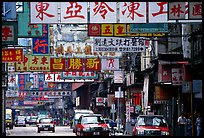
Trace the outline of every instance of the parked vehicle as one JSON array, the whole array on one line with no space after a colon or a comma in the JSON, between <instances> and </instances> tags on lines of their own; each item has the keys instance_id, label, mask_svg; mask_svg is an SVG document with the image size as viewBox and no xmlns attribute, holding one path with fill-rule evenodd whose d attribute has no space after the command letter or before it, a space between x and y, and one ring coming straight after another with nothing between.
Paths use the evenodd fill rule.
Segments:
<instances>
[{"instance_id":1,"label":"parked vehicle","mask_svg":"<svg viewBox=\"0 0 204 138\"><path fill-rule=\"evenodd\" d=\"M89 114L85 115L82 115L78 120L77 124L75 125L76 129L76 135L79 136L92 136L96 135L109 136L110 130L106 123L105 122L101 115L95 114Z\"/></svg>"},{"instance_id":2,"label":"parked vehicle","mask_svg":"<svg viewBox=\"0 0 204 138\"><path fill-rule=\"evenodd\" d=\"M55 130L55 127L54 122L52 118L41 118L39 121L38 125L37 123L37 132L40 133L40 131L52 131L54 134Z\"/></svg>"},{"instance_id":3,"label":"parked vehicle","mask_svg":"<svg viewBox=\"0 0 204 138\"><path fill-rule=\"evenodd\" d=\"M161 136L170 135L170 130L166 121L162 115L139 115L137 118L135 126L134 126L132 135L135 136L135 135L140 136Z\"/></svg>"},{"instance_id":4,"label":"parked vehicle","mask_svg":"<svg viewBox=\"0 0 204 138\"><path fill-rule=\"evenodd\" d=\"M81 115L93 114L94 112L92 110L82 109L76 109L74 112L73 122L72 123L73 133L77 132L76 131L76 129L75 125L76 125L78 120Z\"/></svg>"},{"instance_id":5,"label":"parked vehicle","mask_svg":"<svg viewBox=\"0 0 204 138\"><path fill-rule=\"evenodd\" d=\"M38 116L31 116L28 122L29 125L37 125L37 122Z\"/></svg>"},{"instance_id":6,"label":"parked vehicle","mask_svg":"<svg viewBox=\"0 0 204 138\"><path fill-rule=\"evenodd\" d=\"M15 122L15 125L16 127L21 126L26 127L26 117L24 116L17 116L17 118Z\"/></svg>"},{"instance_id":7,"label":"parked vehicle","mask_svg":"<svg viewBox=\"0 0 204 138\"><path fill-rule=\"evenodd\" d=\"M8 128L13 129L13 124L12 113L12 109L6 109L6 127L10 127Z\"/></svg>"}]
</instances>

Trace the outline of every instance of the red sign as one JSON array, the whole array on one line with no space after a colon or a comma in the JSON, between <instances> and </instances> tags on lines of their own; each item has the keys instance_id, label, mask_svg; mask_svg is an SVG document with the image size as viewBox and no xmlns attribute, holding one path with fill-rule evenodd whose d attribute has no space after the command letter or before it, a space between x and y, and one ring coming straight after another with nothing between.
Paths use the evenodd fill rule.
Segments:
<instances>
[{"instance_id":1,"label":"red sign","mask_svg":"<svg viewBox=\"0 0 204 138\"><path fill-rule=\"evenodd\" d=\"M83 59L81 58L68 58L67 61L68 61L67 66L68 64L67 70L70 71L83 71Z\"/></svg>"},{"instance_id":2,"label":"red sign","mask_svg":"<svg viewBox=\"0 0 204 138\"><path fill-rule=\"evenodd\" d=\"M53 71L65 71L65 58L50 58L50 69L51 73Z\"/></svg>"},{"instance_id":3,"label":"red sign","mask_svg":"<svg viewBox=\"0 0 204 138\"><path fill-rule=\"evenodd\" d=\"M85 60L85 71L100 71L101 69L101 63L100 58L88 58L86 59Z\"/></svg>"},{"instance_id":4,"label":"red sign","mask_svg":"<svg viewBox=\"0 0 204 138\"><path fill-rule=\"evenodd\" d=\"M88 24L88 36L100 36L101 34L101 28L100 24Z\"/></svg>"},{"instance_id":5,"label":"red sign","mask_svg":"<svg viewBox=\"0 0 204 138\"><path fill-rule=\"evenodd\" d=\"M18 62L23 61L23 57L24 59L23 54L23 49L13 49L7 48L9 49L2 49L2 62Z\"/></svg>"}]
</instances>

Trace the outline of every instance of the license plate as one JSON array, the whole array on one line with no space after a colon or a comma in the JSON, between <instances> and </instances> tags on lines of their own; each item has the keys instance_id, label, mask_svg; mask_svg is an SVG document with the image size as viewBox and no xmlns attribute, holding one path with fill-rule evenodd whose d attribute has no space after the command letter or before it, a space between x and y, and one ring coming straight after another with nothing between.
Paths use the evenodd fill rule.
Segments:
<instances>
[{"instance_id":1,"label":"license plate","mask_svg":"<svg viewBox=\"0 0 204 138\"><path fill-rule=\"evenodd\" d=\"M100 132L93 132L93 135L100 135Z\"/></svg>"},{"instance_id":2,"label":"license plate","mask_svg":"<svg viewBox=\"0 0 204 138\"><path fill-rule=\"evenodd\" d=\"M48 128L44 128L44 130L48 130Z\"/></svg>"}]
</instances>

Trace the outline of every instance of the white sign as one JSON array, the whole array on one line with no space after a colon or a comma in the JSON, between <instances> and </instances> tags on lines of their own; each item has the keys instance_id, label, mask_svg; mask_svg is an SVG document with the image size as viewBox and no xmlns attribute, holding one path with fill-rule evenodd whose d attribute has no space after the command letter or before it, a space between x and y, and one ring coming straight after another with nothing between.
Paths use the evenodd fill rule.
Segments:
<instances>
[{"instance_id":1,"label":"white sign","mask_svg":"<svg viewBox=\"0 0 204 138\"><path fill-rule=\"evenodd\" d=\"M30 2L30 7L31 15L30 13L31 19L31 24L36 23L41 23L45 24L50 23L58 23L58 2Z\"/></svg>"},{"instance_id":2,"label":"white sign","mask_svg":"<svg viewBox=\"0 0 204 138\"><path fill-rule=\"evenodd\" d=\"M123 98L123 91L115 91L115 98Z\"/></svg>"},{"instance_id":3,"label":"white sign","mask_svg":"<svg viewBox=\"0 0 204 138\"><path fill-rule=\"evenodd\" d=\"M108 58L104 59L101 59L101 70L119 70L119 59L113 58Z\"/></svg>"},{"instance_id":4,"label":"white sign","mask_svg":"<svg viewBox=\"0 0 204 138\"><path fill-rule=\"evenodd\" d=\"M146 23L146 2L119 2L119 8L120 10L119 15L120 23ZM134 9L132 12L130 7L131 7Z\"/></svg>"},{"instance_id":5,"label":"white sign","mask_svg":"<svg viewBox=\"0 0 204 138\"><path fill-rule=\"evenodd\" d=\"M116 52L144 52L147 45L148 47L150 43L150 40L147 40L147 38L137 37L128 37L124 38L120 37L94 37L93 44L94 44L94 48L93 50L97 52Z\"/></svg>"},{"instance_id":6,"label":"white sign","mask_svg":"<svg viewBox=\"0 0 204 138\"><path fill-rule=\"evenodd\" d=\"M90 2L90 18L91 16L90 21L92 23L116 23L117 21L117 15L116 17L117 9L116 11L117 7L117 6L116 2Z\"/></svg>"},{"instance_id":7,"label":"white sign","mask_svg":"<svg viewBox=\"0 0 204 138\"><path fill-rule=\"evenodd\" d=\"M87 8L88 4L87 2L63 2L59 3L61 4L61 23L87 23L88 21L87 16L88 10L87 12L88 6Z\"/></svg>"},{"instance_id":8,"label":"white sign","mask_svg":"<svg viewBox=\"0 0 204 138\"><path fill-rule=\"evenodd\" d=\"M182 85L182 83L184 80L184 76L183 69L179 68L172 68L171 72L172 70L172 85Z\"/></svg>"},{"instance_id":9,"label":"white sign","mask_svg":"<svg viewBox=\"0 0 204 138\"><path fill-rule=\"evenodd\" d=\"M168 2L149 2L149 8L148 6L149 10L148 8L149 23L166 23L175 22L175 20L168 20L167 13L168 15Z\"/></svg>"},{"instance_id":10,"label":"white sign","mask_svg":"<svg viewBox=\"0 0 204 138\"><path fill-rule=\"evenodd\" d=\"M124 77L124 71L114 71L114 83L123 83Z\"/></svg>"},{"instance_id":11,"label":"white sign","mask_svg":"<svg viewBox=\"0 0 204 138\"><path fill-rule=\"evenodd\" d=\"M182 24L182 43L183 57L186 58L191 58L191 43L187 40L191 37L187 34L190 34L191 30L191 25L189 24Z\"/></svg>"},{"instance_id":12,"label":"white sign","mask_svg":"<svg viewBox=\"0 0 204 138\"><path fill-rule=\"evenodd\" d=\"M54 74L48 73L49 74L45 74L44 76L45 78L43 79L47 82L54 82Z\"/></svg>"}]
</instances>

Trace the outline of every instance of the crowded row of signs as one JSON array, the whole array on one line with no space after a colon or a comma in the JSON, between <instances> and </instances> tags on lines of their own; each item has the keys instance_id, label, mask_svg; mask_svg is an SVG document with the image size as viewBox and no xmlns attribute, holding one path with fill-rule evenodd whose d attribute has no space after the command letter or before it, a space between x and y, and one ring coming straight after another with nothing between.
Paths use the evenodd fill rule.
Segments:
<instances>
[{"instance_id":1,"label":"crowded row of signs","mask_svg":"<svg viewBox=\"0 0 204 138\"><path fill-rule=\"evenodd\" d=\"M60 58L48 56L44 56L26 55L23 54L23 49L13 49L9 48L7 49L3 49L2 52L2 62L16 62L15 67L15 71L17 72L21 72L40 71L94 71L109 70L119 70L119 59L113 58L103 58L105 59L97 58Z\"/></svg>"},{"instance_id":2,"label":"crowded row of signs","mask_svg":"<svg viewBox=\"0 0 204 138\"><path fill-rule=\"evenodd\" d=\"M175 20L195 19L199 20L202 19L202 2L31 2L30 5L31 11L30 9L31 21L32 24L38 23L41 24L50 23L148 23L146 22L153 23L157 23L175 22ZM88 16L88 8L91 14Z\"/></svg>"}]
</instances>

